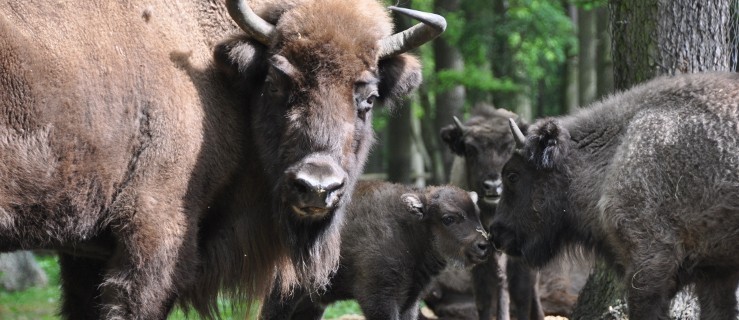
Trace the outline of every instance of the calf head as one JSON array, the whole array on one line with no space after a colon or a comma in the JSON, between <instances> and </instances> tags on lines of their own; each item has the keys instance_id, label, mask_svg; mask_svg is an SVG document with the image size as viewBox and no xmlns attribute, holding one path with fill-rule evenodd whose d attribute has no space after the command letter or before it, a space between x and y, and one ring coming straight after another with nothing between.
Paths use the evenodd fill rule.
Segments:
<instances>
[{"instance_id":1,"label":"calf head","mask_svg":"<svg viewBox=\"0 0 739 320\"><path fill-rule=\"evenodd\" d=\"M505 250L507 254L514 256L522 256L527 263L534 266L542 266L552 259L563 247L565 237L572 232L572 221L567 196L569 188L568 159L568 151L570 143L569 133L554 120L543 120L531 126L528 137L524 136L512 119L510 123L516 140L517 150L505 165L502 171L503 191L501 199L497 207L491 230L496 248Z\"/></svg>"},{"instance_id":2,"label":"calf head","mask_svg":"<svg viewBox=\"0 0 739 320\"><path fill-rule=\"evenodd\" d=\"M272 199L273 219L279 223L277 232L283 248L289 248L293 265L300 269L298 278L324 277L337 264L339 231L344 210L374 139L371 122L374 104L391 105L417 87L421 80L421 67L417 59L404 52L438 36L446 28L444 19L436 15L399 8L394 9L423 21L419 26L391 36L392 25L387 10L374 0L351 1L329 0L273 2L274 9L266 8L262 14L273 21L262 20L244 1L234 0L227 3L228 10L234 20L248 35L226 41L215 48L215 59L219 68L234 81L249 101L248 110L256 150L249 150L258 155L268 183L267 192ZM320 272L312 269L313 264L323 264Z\"/></svg>"},{"instance_id":3,"label":"calf head","mask_svg":"<svg viewBox=\"0 0 739 320\"><path fill-rule=\"evenodd\" d=\"M403 194L401 198L408 212L417 216L430 228L433 240L434 251L447 260L467 266L476 264L486 260L491 251L487 232L483 229L479 217L479 209L476 204L478 199L475 192L467 192L452 186L443 187L428 187L426 194L412 193Z\"/></svg>"},{"instance_id":4,"label":"calf head","mask_svg":"<svg viewBox=\"0 0 739 320\"><path fill-rule=\"evenodd\" d=\"M500 173L506 161L510 158L514 151L514 140L509 128L508 119L517 116L504 109L496 109L491 106L482 105L475 108L472 117L463 123L455 117L454 124L444 127L441 131L442 139L454 154L464 158L466 180L470 188L482 196L480 206L484 209L490 208L494 209L500 198L502 190L502 182L500 178ZM519 122L519 126L525 126L524 122Z\"/></svg>"}]
</instances>

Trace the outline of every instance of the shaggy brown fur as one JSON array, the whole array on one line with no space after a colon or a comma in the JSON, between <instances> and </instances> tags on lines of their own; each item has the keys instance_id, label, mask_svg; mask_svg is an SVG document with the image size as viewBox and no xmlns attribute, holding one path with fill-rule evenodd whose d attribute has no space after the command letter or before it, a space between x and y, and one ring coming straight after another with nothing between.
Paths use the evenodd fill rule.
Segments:
<instances>
[{"instance_id":1,"label":"shaggy brown fur","mask_svg":"<svg viewBox=\"0 0 739 320\"><path fill-rule=\"evenodd\" d=\"M279 32L270 48L244 37L233 38L213 48L214 44L236 30L220 1L186 1L153 3L135 0L127 2L5 2L0 7L0 250L47 248L62 250L63 316L72 319L163 319L176 301L192 305L204 316L214 316L219 289L237 300L248 300L267 291L276 273L289 285L322 286L338 260L338 235L348 194L326 215L302 219L293 210L286 174L297 172L311 161L318 161L346 176L339 193L350 194L372 142L371 109L359 116L359 105L377 93L382 103L405 95L420 83L420 65L416 59L405 54L377 61L377 40L390 35L393 26L381 4L373 0L261 1L255 4L258 12L270 12ZM285 73L290 64L298 73Z\"/></svg>"}]
</instances>

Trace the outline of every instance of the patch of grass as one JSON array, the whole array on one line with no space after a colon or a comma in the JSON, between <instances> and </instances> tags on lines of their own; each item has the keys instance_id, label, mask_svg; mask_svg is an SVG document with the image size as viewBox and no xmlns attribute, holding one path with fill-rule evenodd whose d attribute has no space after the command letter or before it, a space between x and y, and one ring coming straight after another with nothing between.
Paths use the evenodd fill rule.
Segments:
<instances>
[{"instance_id":1,"label":"patch of grass","mask_svg":"<svg viewBox=\"0 0 739 320\"><path fill-rule=\"evenodd\" d=\"M7 320L59 320L58 312L60 300L60 286L59 275L60 271L56 255L42 255L36 257L38 263L48 276L49 282L46 287L34 287L23 291L15 292L0 291L0 319ZM362 314L355 301L344 301L331 305L324 314L324 319L333 319L349 314ZM258 308L254 307L250 315L246 317L244 311L232 310L227 300L219 300L219 308L221 312L221 317L225 320L233 320L256 319ZM167 319L172 320L199 319L198 315L193 312L186 313L177 307Z\"/></svg>"},{"instance_id":2,"label":"patch of grass","mask_svg":"<svg viewBox=\"0 0 739 320\"><path fill-rule=\"evenodd\" d=\"M15 292L9 292L0 290L0 319L17 320L35 320L60 319L57 315L60 294L59 281L59 268L56 256L49 255L35 257L41 268L46 272L49 282L46 287L33 287L26 290Z\"/></svg>"},{"instance_id":3,"label":"patch of grass","mask_svg":"<svg viewBox=\"0 0 739 320\"><path fill-rule=\"evenodd\" d=\"M333 319L338 318L344 315L363 315L358 305L355 300L349 300L337 302L328 307L325 312L323 316L324 319Z\"/></svg>"}]
</instances>

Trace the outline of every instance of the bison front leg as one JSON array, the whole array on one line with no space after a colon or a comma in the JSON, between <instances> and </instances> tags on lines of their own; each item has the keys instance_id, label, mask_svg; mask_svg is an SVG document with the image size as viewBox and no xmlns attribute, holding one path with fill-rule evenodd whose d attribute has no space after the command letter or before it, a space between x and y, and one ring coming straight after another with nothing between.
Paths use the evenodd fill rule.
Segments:
<instances>
[{"instance_id":1,"label":"bison front leg","mask_svg":"<svg viewBox=\"0 0 739 320\"><path fill-rule=\"evenodd\" d=\"M499 253L494 253L486 261L472 268L472 285L478 313L479 320L492 320L494 315L493 300L497 295L493 292L505 284L505 275L498 271L498 267ZM507 317L502 319L498 318L498 320L507 320ZM507 310L508 306L501 306ZM499 310L502 307L498 306Z\"/></svg>"},{"instance_id":2,"label":"bison front leg","mask_svg":"<svg viewBox=\"0 0 739 320\"><path fill-rule=\"evenodd\" d=\"M519 259L508 259L508 273L510 297L516 307L516 319L521 320L526 320L530 319L539 320L544 320L544 315L543 310L540 302L537 285L538 279L538 273L525 266Z\"/></svg>"},{"instance_id":3,"label":"bison front leg","mask_svg":"<svg viewBox=\"0 0 739 320\"><path fill-rule=\"evenodd\" d=\"M700 320L732 320L739 319L739 315L737 309L736 290L739 285L739 272L735 272L725 277L716 277L708 279L702 279L696 282L696 292L700 306Z\"/></svg>"},{"instance_id":4,"label":"bison front leg","mask_svg":"<svg viewBox=\"0 0 739 320\"><path fill-rule=\"evenodd\" d=\"M68 319L91 320L101 319L100 292L99 287L103 280L103 276L105 267L105 261L74 256L63 253L59 255L60 270L60 274L62 285L62 304L60 312L63 318Z\"/></svg>"},{"instance_id":5,"label":"bison front leg","mask_svg":"<svg viewBox=\"0 0 739 320\"><path fill-rule=\"evenodd\" d=\"M652 244L643 252L634 254L644 260L635 263L633 267L626 270L626 287L630 320L669 320L669 307L670 299L677 293L676 272L677 267L672 261L669 249L659 250L660 245Z\"/></svg>"},{"instance_id":6,"label":"bison front leg","mask_svg":"<svg viewBox=\"0 0 739 320\"><path fill-rule=\"evenodd\" d=\"M176 298L176 287L186 287L190 280L193 268L197 261L194 237L195 232L194 224L177 207L149 196L136 199L138 200L128 208L135 208L136 212L124 212L126 220L113 230L117 241L117 249L109 262L102 286L103 300L103 315L107 319L144 320L165 319L173 306Z\"/></svg>"}]
</instances>

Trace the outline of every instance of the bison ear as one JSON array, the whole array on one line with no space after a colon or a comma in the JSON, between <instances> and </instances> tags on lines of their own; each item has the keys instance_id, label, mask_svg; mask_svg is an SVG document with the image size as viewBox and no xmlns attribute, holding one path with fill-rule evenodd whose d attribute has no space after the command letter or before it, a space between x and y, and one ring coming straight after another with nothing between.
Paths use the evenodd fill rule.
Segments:
<instances>
[{"instance_id":1,"label":"bison ear","mask_svg":"<svg viewBox=\"0 0 739 320\"><path fill-rule=\"evenodd\" d=\"M405 194L401 195L401 199L407 211L421 218L425 217L424 216L424 211L425 211L423 202L421 198L416 194L410 193Z\"/></svg>"},{"instance_id":2,"label":"bison ear","mask_svg":"<svg viewBox=\"0 0 739 320\"><path fill-rule=\"evenodd\" d=\"M441 129L440 133L441 137L444 142L450 149L456 155L464 157L465 153L465 149L463 141L463 132L458 126L454 125L449 125Z\"/></svg>"},{"instance_id":3,"label":"bison ear","mask_svg":"<svg viewBox=\"0 0 739 320\"><path fill-rule=\"evenodd\" d=\"M548 170L554 169L560 166L564 163L564 159L568 152L570 135L566 129L558 124L556 120L550 119L531 126L525 146L525 153L531 161L533 161L538 168Z\"/></svg>"},{"instance_id":4,"label":"bison ear","mask_svg":"<svg viewBox=\"0 0 739 320\"><path fill-rule=\"evenodd\" d=\"M258 42L241 35L223 41L215 46L214 51L214 59L217 70L224 74L228 80L235 84L243 82L261 81L266 74L268 62L265 64L267 48Z\"/></svg>"},{"instance_id":5,"label":"bison ear","mask_svg":"<svg viewBox=\"0 0 739 320\"><path fill-rule=\"evenodd\" d=\"M379 61L379 72L380 80L378 101L385 106L391 108L403 100L408 94L419 86L422 80L421 65L417 58L409 54L400 54Z\"/></svg>"}]
</instances>

